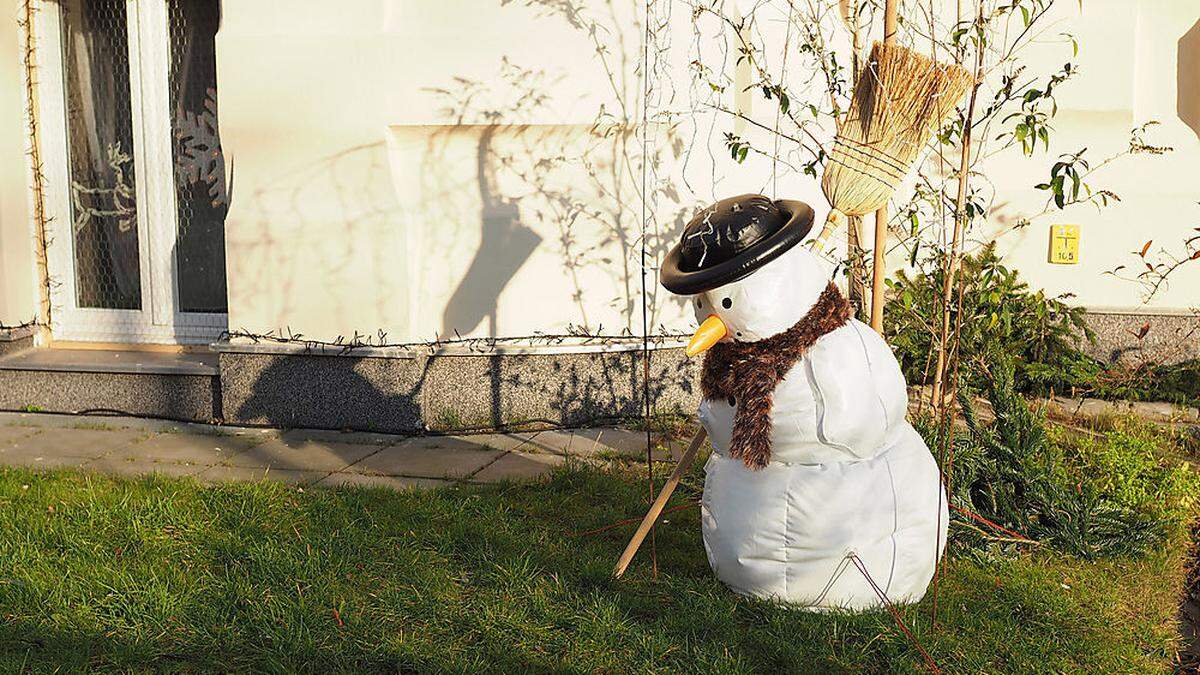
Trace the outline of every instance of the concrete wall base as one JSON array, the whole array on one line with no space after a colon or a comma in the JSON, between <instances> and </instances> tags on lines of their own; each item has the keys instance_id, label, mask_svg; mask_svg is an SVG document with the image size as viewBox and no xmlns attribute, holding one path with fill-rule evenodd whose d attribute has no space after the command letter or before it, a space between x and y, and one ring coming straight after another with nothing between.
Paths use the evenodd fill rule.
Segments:
<instances>
[{"instance_id":1,"label":"concrete wall base","mask_svg":"<svg viewBox=\"0 0 1200 675\"><path fill-rule=\"evenodd\" d=\"M1096 334L1097 344L1084 347L1090 355L1107 363L1119 362L1131 365L1146 362L1161 364L1171 364L1200 359L1200 314L1146 314L1088 311L1086 321ZM1142 330L1148 327L1143 337L1138 337Z\"/></svg>"},{"instance_id":2,"label":"concrete wall base","mask_svg":"<svg viewBox=\"0 0 1200 675\"><path fill-rule=\"evenodd\" d=\"M652 349L647 378L641 350L573 352L536 351L482 354L442 353L317 353L291 344L276 349L219 344L217 374L74 372L0 369L0 409L69 412L104 409L140 416L285 428L346 429L394 433L523 427L577 426L642 418L646 383L655 415L693 415L699 400L699 359L686 359L681 348ZM1103 360L1174 362L1200 358L1200 318L1193 316L1145 315L1093 312L1087 318L1099 338L1092 355ZM0 355L32 346L32 335L0 339ZM1141 340L1135 337L1148 321L1152 327Z\"/></svg>"},{"instance_id":3,"label":"concrete wall base","mask_svg":"<svg viewBox=\"0 0 1200 675\"><path fill-rule=\"evenodd\" d=\"M27 349L33 347L33 330L29 327L23 326L18 328L0 328L0 357Z\"/></svg>"},{"instance_id":4,"label":"concrete wall base","mask_svg":"<svg viewBox=\"0 0 1200 675\"><path fill-rule=\"evenodd\" d=\"M0 410L19 410L68 413L99 412L117 412L131 416L152 417L186 421L211 422L219 418L220 405L217 378L212 376L152 374L69 372L23 370L0 370Z\"/></svg>"},{"instance_id":5,"label":"concrete wall base","mask_svg":"<svg viewBox=\"0 0 1200 675\"><path fill-rule=\"evenodd\" d=\"M601 420L634 419L643 415L643 355L637 351L602 353L464 355L439 355L392 358L223 352L220 357L221 389L225 422L238 424L399 432L519 426L578 426ZM656 414L691 414L698 402L698 363L686 359L679 348L652 351L649 362L649 394Z\"/></svg>"}]
</instances>

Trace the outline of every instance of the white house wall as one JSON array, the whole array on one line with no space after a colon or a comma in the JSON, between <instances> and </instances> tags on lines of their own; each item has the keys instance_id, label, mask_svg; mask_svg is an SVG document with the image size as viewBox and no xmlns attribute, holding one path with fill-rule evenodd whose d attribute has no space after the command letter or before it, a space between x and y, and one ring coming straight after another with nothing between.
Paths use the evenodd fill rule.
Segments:
<instances>
[{"instance_id":1,"label":"white house wall","mask_svg":"<svg viewBox=\"0 0 1200 675\"><path fill-rule=\"evenodd\" d=\"M22 160L28 148L24 120L25 96L23 54L18 26L20 3L5 0L0 6L0 157L6 158L0 164L0 325L14 325L24 323L34 318L36 300L32 259L33 246L28 207L29 176L27 163Z\"/></svg>"},{"instance_id":2,"label":"white house wall","mask_svg":"<svg viewBox=\"0 0 1200 675\"><path fill-rule=\"evenodd\" d=\"M641 331L640 281L629 274L638 267L641 241L641 137L637 135L641 38L632 19L641 3L622 2L612 17L607 2L580 2L578 14L563 13L564 4L441 0L361 0L339 3L304 0L285 2L226 2L218 40L220 123L232 180L232 204L227 223L231 329L290 331L319 339L385 330L389 341L429 339L439 335L528 335L579 326L606 332ZM1081 77L1062 89L1055 144L1031 160L1009 152L986 165L998 196L992 219L972 239L1043 210L1045 194L1034 190L1056 155L1086 147L1097 158L1123 149L1131 127L1154 118L1162 123L1149 140L1176 147L1171 155L1125 157L1092 177L1094 187L1113 189L1123 201L1101 213L1084 205L1041 219L1002 241L1003 251L1032 283L1054 293L1071 291L1084 306L1141 308L1143 288L1104 272L1138 262L1130 255L1148 240L1174 249L1200 221L1196 176L1200 175L1200 138L1179 116L1188 99L1178 96L1180 41L1200 20L1200 7L1190 0L1085 0L1082 16L1073 2L1060 2L1055 21L1029 57L1056 66L1071 60L1070 47L1053 39L1060 28L1079 35ZM739 165L729 160L720 135L728 128L761 140L764 132L693 107L686 71L695 41L686 5L676 2L658 85L673 79L675 91L652 93L649 179L650 253L658 255L693 208L716 197L752 190L808 200L824 212L817 182L753 157ZM1060 222L1082 226L1081 265L1057 266L1046 263L1049 225ZM1200 268L1185 270L1148 305L1149 311L1181 310L1195 304ZM676 301L659 294L652 306L655 327L684 331L691 321ZM606 137L592 126L602 105L618 134ZM754 116L753 98L731 96L724 103ZM621 28L594 39L586 28L592 20Z\"/></svg>"},{"instance_id":3,"label":"white house wall","mask_svg":"<svg viewBox=\"0 0 1200 675\"><path fill-rule=\"evenodd\" d=\"M1188 113L1177 97L1177 82L1182 76L1193 90L1200 90L1200 4L1188 1L1086 0L1082 15L1067 26L1079 39L1081 50L1078 60L1083 74L1062 89L1053 148L1030 159L1009 152L988 164L987 174L1001 196L990 225L1000 229L1020 216L1039 213L1045 205L1045 195L1029 189L1048 175L1048 158L1086 148L1095 161L1122 151L1128 144L1130 129L1152 120L1160 123L1147 136L1153 144L1173 147L1175 151L1163 156L1141 155L1122 158L1097 172L1089 182L1096 188L1113 189L1122 201L1101 211L1085 204L1040 219L1027 228L1001 239L1001 248L1010 262L1035 284L1052 293L1075 293L1073 302L1095 308L1112 308L1135 311L1182 311L1200 304L1200 265L1184 266L1148 304L1144 304L1144 287L1105 273L1124 265L1123 275L1145 269L1136 254L1150 240L1152 258L1163 248L1182 252L1182 242L1200 226L1200 125L1191 128L1179 117ZM1049 227L1056 222L1081 225L1080 265L1053 265L1047 262ZM1070 46L1042 45L1031 55L1057 64L1070 58ZM1191 31L1190 60L1185 49L1182 65L1180 40Z\"/></svg>"},{"instance_id":4,"label":"white house wall","mask_svg":"<svg viewBox=\"0 0 1200 675\"><path fill-rule=\"evenodd\" d=\"M409 250L421 252L410 259L414 303L409 318L412 335L528 335L584 329L610 334L641 331L641 255L640 142L633 127L615 127L607 135L584 125L467 125L454 127L397 125L390 127L389 156L405 218ZM646 216L648 259L656 259L693 205L663 198ZM652 324L680 325L683 306L648 278ZM655 236L656 223L662 223L662 236Z\"/></svg>"},{"instance_id":5,"label":"white house wall","mask_svg":"<svg viewBox=\"0 0 1200 675\"><path fill-rule=\"evenodd\" d=\"M555 143L579 144L606 95L591 57L595 48L565 21L518 7L463 0L448 2L366 0L339 4L312 0L282 3L227 3L218 42L221 133L233 177L232 207L227 222L231 329L289 331L322 338L383 330L390 340L430 339L439 334L525 334L562 329L582 318L567 294L548 292L563 287L562 261L553 253L553 223L525 207L519 219L536 224L541 249L534 261L522 261L519 280L495 276L510 265L505 245L481 254L476 270L494 260L497 269L482 272L493 288L472 287L484 295L460 299L449 316L488 315L491 322L446 323L443 319L457 279L480 251L481 211L476 152L479 128L441 125L449 118L467 123L559 125ZM495 81L505 59L555 71L554 101L521 111L509 91L487 92L450 114L444 110L470 83ZM508 132L499 132L496 143L522 142ZM515 288L535 292L527 301L515 299ZM589 298L603 316L608 298ZM500 295L505 299L490 309L479 305ZM533 151L561 152L562 146ZM496 215L482 214L486 226ZM510 202L516 193L496 196Z\"/></svg>"}]
</instances>

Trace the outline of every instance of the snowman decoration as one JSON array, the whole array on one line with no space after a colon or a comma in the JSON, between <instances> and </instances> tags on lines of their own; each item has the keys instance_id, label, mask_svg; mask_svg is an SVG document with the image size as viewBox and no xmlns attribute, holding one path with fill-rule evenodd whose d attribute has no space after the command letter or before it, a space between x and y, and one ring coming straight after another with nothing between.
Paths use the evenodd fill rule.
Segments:
<instances>
[{"instance_id":1,"label":"snowman decoration","mask_svg":"<svg viewBox=\"0 0 1200 675\"><path fill-rule=\"evenodd\" d=\"M773 599L809 609L863 609L881 605L880 597L854 562L861 562L873 581L892 602L916 602L924 595L944 546L948 516L938 468L924 441L907 421L907 386L892 351L877 333L852 317L848 303L831 282L830 266L800 243L812 227L814 211L806 204L752 194L723 200L701 211L686 227L681 240L664 261L660 282L672 293L690 296L700 325L686 350L690 357L704 352L699 415L715 450L708 459L702 506L703 539L709 561L717 576L738 594Z\"/></svg>"}]
</instances>

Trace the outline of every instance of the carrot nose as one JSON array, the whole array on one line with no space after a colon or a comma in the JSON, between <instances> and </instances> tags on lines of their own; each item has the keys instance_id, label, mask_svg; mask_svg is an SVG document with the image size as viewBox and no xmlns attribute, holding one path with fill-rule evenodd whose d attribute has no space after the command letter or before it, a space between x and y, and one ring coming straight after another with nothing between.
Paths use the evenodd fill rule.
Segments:
<instances>
[{"instance_id":1,"label":"carrot nose","mask_svg":"<svg viewBox=\"0 0 1200 675\"><path fill-rule=\"evenodd\" d=\"M709 315L701 324L694 334L686 348L685 352L688 357L695 356L704 352L722 339L728 333L727 328L723 321L716 315Z\"/></svg>"}]
</instances>

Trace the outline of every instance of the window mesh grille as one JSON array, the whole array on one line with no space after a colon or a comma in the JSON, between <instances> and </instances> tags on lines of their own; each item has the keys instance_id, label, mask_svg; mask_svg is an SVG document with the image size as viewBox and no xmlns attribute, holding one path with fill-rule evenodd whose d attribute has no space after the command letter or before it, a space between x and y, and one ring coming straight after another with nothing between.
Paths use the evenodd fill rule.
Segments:
<instances>
[{"instance_id":1,"label":"window mesh grille","mask_svg":"<svg viewBox=\"0 0 1200 675\"><path fill-rule=\"evenodd\" d=\"M63 0L62 5L63 50L74 263L78 307L117 309L139 309L142 304L134 170L127 18L125 0Z\"/></svg>"},{"instance_id":2,"label":"window mesh grille","mask_svg":"<svg viewBox=\"0 0 1200 675\"><path fill-rule=\"evenodd\" d=\"M180 311L220 313L227 311L224 229L224 220L228 208L223 158L217 124L215 36L220 22L220 8L218 0L169 0L168 7L170 57L169 84L177 213L177 242L175 256Z\"/></svg>"}]
</instances>

